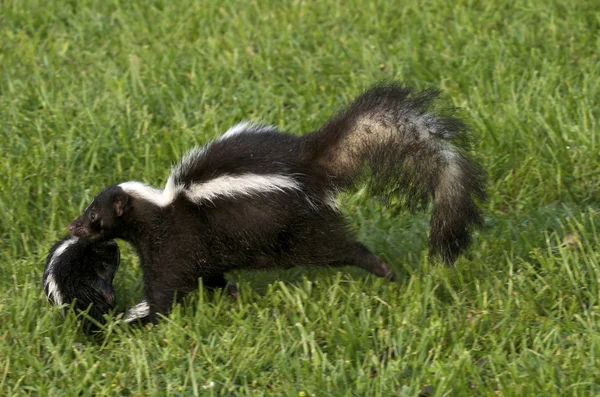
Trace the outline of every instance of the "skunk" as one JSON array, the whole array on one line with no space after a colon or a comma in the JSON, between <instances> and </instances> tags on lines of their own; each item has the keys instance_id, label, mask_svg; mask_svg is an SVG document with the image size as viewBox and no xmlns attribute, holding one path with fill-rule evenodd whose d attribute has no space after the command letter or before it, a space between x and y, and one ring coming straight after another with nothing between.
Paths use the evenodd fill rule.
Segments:
<instances>
[{"instance_id":1,"label":"skunk","mask_svg":"<svg viewBox=\"0 0 600 397\"><path fill-rule=\"evenodd\" d=\"M429 242L431 255L440 255L445 263L452 263L469 244L471 229L483 222L477 203L485 199L485 172L471 156L468 129L459 118L434 112L432 108L438 92L431 89L420 92L392 83L376 85L362 94L344 110L335 115L318 130L301 137L282 133L275 127L249 123L238 124L206 146L193 149L173 168L163 191L135 181L111 185L100 192L82 214L68 228L71 235L94 241L122 238L134 246L140 257L150 321L158 321L157 313L167 314L172 304L196 288L200 276L207 286L226 287L225 272L235 269L305 266L358 266L380 277L396 278L390 267L349 234L346 220L337 208L335 198L338 193L365 184L373 196L386 202L399 197L412 209L424 208L431 200L433 204Z\"/></svg>"},{"instance_id":2,"label":"skunk","mask_svg":"<svg viewBox=\"0 0 600 397\"><path fill-rule=\"evenodd\" d=\"M60 240L50 249L46 262L42 281L45 294L51 302L63 307L62 314L66 315L66 305L73 305L76 310L80 312L89 309L88 315L98 324L104 324L104 315L110 313L116 306L116 298L113 286L113 280L120 263L120 251L117 243L113 240L95 242L71 236L67 236ZM120 315L126 323L145 322L149 314L149 307L146 300L142 300ZM96 324L84 321L84 329L91 331L98 329Z\"/></svg>"},{"instance_id":3,"label":"skunk","mask_svg":"<svg viewBox=\"0 0 600 397\"><path fill-rule=\"evenodd\" d=\"M60 306L72 304L77 311L84 311L89 308L88 315L99 324L105 323L103 315L108 313L115 308L116 303L115 294L112 282L120 262L120 252L117 244L113 240L93 242L68 235L53 246L48 254L43 275L43 286L45 295L54 303ZM97 329L96 325L84 320L84 329L93 330ZM66 315L66 307L63 307L62 314Z\"/></svg>"}]
</instances>

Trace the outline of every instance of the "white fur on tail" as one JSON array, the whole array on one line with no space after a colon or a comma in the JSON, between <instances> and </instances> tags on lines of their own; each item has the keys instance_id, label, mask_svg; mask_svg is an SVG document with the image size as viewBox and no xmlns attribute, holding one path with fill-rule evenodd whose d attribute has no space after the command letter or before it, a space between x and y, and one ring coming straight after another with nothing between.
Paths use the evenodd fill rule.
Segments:
<instances>
[{"instance_id":1,"label":"white fur on tail","mask_svg":"<svg viewBox=\"0 0 600 397\"><path fill-rule=\"evenodd\" d=\"M446 200L450 197L459 196L464 188L462 178L460 166L457 162L457 157L452 148L447 147L442 150L442 154L447 162L447 166L441 169L439 181L436 190L436 202Z\"/></svg>"}]
</instances>

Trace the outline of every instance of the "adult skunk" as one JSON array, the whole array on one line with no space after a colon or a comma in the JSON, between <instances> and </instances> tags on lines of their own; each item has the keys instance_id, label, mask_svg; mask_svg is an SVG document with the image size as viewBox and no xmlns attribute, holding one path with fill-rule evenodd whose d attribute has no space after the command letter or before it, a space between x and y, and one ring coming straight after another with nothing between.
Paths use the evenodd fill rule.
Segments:
<instances>
[{"instance_id":1,"label":"adult skunk","mask_svg":"<svg viewBox=\"0 0 600 397\"><path fill-rule=\"evenodd\" d=\"M58 241L50 250L46 262L42 281L45 294L51 302L63 307L62 314L66 315L66 306L72 304L76 311L81 312L88 310L88 315L93 321L82 320L84 330L89 331L99 330L97 326L104 323L104 315L110 313L116 306L116 298L113 286L113 280L120 263L120 252L117 243L113 240L94 242L72 236L68 236ZM144 321L150 312L147 302L143 300L128 310L123 316L124 322Z\"/></svg>"},{"instance_id":2,"label":"adult skunk","mask_svg":"<svg viewBox=\"0 0 600 397\"><path fill-rule=\"evenodd\" d=\"M274 127L245 123L233 127L217 140L189 152L172 171L163 191L134 181L109 186L98 194L82 215L70 224L69 231L75 236L95 241L121 238L131 243L139 254L144 275L145 296L150 306L150 321L157 321L157 313L167 314L175 298L179 299L196 288L200 277L209 286L226 286L224 272L242 268L267 269L275 267L312 266L357 266L379 276L393 279L394 275L388 265L349 235L345 219L336 207L335 198L338 193L365 183L373 195L386 201L392 197L402 197L410 208L422 208L432 199L433 211L429 241L431 255L440 254L444 262L452 263L469 244L471 227L481 224L482 218L476 200L484 200L484 172L468 153L470 146L465 123L450 115L439 115L430 110L438 91L415 92L396 84L380 84L369 89L317 131L300 137L281 133Z\"/></svg>"}]
</instances>

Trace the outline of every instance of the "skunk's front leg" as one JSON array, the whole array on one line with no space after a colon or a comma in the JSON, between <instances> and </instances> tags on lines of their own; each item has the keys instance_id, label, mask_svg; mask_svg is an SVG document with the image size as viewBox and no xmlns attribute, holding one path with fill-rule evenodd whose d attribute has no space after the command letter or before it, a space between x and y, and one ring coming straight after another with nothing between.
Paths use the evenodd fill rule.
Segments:
<instances>
[{"instance_id":1,"label":"skunk's front leg","mask_svg":"<svg viewBox=\"0 0 600 397\"><path fill-rule=\"evenodd\" d=\"M180 301L191 292L197 289L198 278L194 282L181 280L177 283L172 280L147 280L145 292L149 308L149 313L148 318L150 322L158 323L160 315L168 316L172 306L175 301ZM228 282L222 274L217 276L203 277L202 280L203 284L209 291L213 291L217 288L226 289L228 294L236 300L238 296L238 291L236 285Z\"/></svg>"},{"instance_id":2,"label":"skunk's front leg","mask_svg":"<svg viewBox=\"0 0 600 397\"><path fill-rule=\"evenodd\" d=\"M239 295L238 291L237 286L233 283L228 282L223 274L215 276L209 277L204 277L202 280L204 288L205 286L209 291L213 291L218 288L226 290L226 291L233 299L237 299Z\"/></svg>"},{"instance_id":3,"label":"skunk's front leg","mask_svg":"<svg viewBox=\"0 0 600 397\"><path fill-rule=\"evenodd\" d=\"M166 279L157 275L147 274L150 272L144 272L144 286L145 300L148 305L148 322L157 323L160 319L159 313L160 314L167 316L172 306L176 296L179 300L181 298L181 294L178 290L178 288L173 286L174 280Z\"/></svg>"}]
</instances>

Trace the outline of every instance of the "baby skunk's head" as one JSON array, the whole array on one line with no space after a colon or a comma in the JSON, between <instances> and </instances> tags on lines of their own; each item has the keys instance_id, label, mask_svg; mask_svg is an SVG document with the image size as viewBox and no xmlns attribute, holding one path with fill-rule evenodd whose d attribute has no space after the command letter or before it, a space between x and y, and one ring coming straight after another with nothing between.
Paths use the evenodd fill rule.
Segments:
<instances>
[{"instance_id":1,"label":"baby skunk's head","mask_svg":"<svg viewBox=\"0 0 600 397\"><path fill-rule=\"evenodd\" d=\"M124 220L124 216L129 212L131 205L131 201L129 195L118 185L111 185L100 192L82 214L68 226L68 230L73 236L82 238L90 241L109 240L120 236L120 234Z\"/></svg>"}]
</instances>

